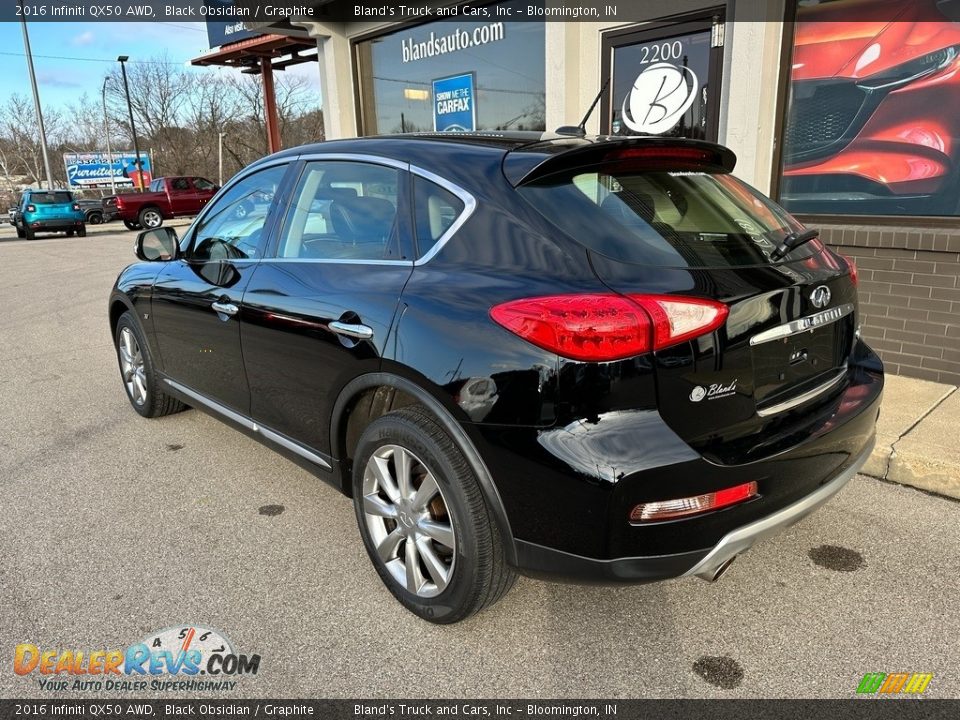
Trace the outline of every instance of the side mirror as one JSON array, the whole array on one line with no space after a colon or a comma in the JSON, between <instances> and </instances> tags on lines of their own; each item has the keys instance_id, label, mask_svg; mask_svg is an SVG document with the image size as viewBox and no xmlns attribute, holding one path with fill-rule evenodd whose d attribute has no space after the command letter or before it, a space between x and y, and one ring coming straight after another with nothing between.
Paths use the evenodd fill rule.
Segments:
<instances>
[{"instance_id":1,"label":"side mirror","mask_svg":"<svg viewBox=\"0 0 960 720\"><path fill-rule=\"evenodd\" d=\"M179 246L177 232L171 227L160 227L155 229L145 230L138 234L135 245L135 254L141 260L150 262L157 261L167 261L176 259L179 254Z\"/></svg>"}]
</instances>

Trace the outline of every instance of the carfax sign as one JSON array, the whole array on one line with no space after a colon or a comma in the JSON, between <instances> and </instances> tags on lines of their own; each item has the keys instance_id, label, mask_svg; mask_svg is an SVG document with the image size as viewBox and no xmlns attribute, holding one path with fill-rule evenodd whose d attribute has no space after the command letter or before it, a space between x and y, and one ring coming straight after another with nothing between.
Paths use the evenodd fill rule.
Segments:
<instances>
[{"instance_id":1,"label":"carfax sign","mask_svg":"<svg viewBox=\"0 0 960 720\"><path fill-rule=\"evenodd\" d=\"M476 125L475 84L473 72L433 80L434 122L434 130L440 132L461 132L474 131Z\"/></svg>"}]
</instances>

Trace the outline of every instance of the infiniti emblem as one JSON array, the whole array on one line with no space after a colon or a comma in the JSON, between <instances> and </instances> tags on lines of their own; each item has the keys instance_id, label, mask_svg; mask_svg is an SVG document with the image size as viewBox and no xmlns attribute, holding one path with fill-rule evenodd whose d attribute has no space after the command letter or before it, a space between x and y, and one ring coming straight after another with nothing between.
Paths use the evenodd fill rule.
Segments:
<instances>
[{"instance_id":1,"label":"infiniti emblem","mask_svg":"<svg viewBox=\"0 0 960 720\"><path fill-rule=\"evenodd\" d=\"M827 306L831 299L831 291L827 286L822 285L815 288L810 295L810 299L815 308L823 308Z\"/></svg>"}]
</instances>

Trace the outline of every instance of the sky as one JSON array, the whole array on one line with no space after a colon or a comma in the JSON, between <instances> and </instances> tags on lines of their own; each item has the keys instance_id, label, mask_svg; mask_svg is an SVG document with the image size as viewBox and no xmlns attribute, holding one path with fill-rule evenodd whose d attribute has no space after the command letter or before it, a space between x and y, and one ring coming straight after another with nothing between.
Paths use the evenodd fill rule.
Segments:
<instances>
[{"instance_id":1,"label":"sky","mask_svg":"<svg viewBox=\"0 0 960 720\"><path fill-rule=\"evenodd\" d=\"M170 61L187 66L190 60L210 50L204 23L116 22L79 22L63 23L36 22L27 24L41 100L44 107L61 107L77 103L85 91L98 104L103 76L117 65L117 55L129 55L131 63L140 60L149 60L166 52ZM1 22L0 31L0 104L14 93L30 96L30 87L20 22ZM284 72L306 76L316 89L319 104L319 73L314 63L305 63ZM189 68L193 73L239 73L239 70L224 68Z\"/></svg>"}]
</instances>

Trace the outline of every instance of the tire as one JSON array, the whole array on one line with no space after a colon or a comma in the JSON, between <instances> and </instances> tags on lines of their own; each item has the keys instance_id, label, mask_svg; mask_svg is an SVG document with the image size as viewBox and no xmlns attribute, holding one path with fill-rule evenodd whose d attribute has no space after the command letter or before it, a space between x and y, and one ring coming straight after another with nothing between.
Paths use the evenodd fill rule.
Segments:
<instances>
[{"instance_id":1,"label":"tire","mask_svg":"<svg viewBox=\"0 0 960 720\"><path fill-rule=\"evenodd\" d=\"M15 226L16 232L18 238L22 239L26 237L24 229L20 228L19 226Z\"/></svg>"},{"instance_id":2,"label":"tire","mask_svg":"<svg viewBox=\"0 0 960 720\"><path fill-rule=\"evenodd\" d=\"M123 220L123 223L127 229L133 231L142 229L139 223L127 220Z\"/></svg>"},{"instance_id":3,"label":"tire","mask_svg":"<svg viewBox=\"0 0 960 720\"><path fill-rule=\"evenodd\" d=\"M27 240L35 240L36 235L33 229L28 226L25 226L24 231L25 235L24 235Z\"/></svg>"},{"instance_id":4,"label":"tire","mask_svg":"<svg viewBox=\"0 0 960 720\"><path fill-rule=\"evenodd\" d=\"M138 216L138 224L145 229L152 229L160 227L163 223L163 218L160 211L154 207L142 208Z\"/></svg>"},{"instance_id":5,"label":"tire","mask_svg":"<svg viewBox=\"0 0 960 720\"><path fill-rule=\"evenodd\" d=\"M85 225L81 225L79 229L77 229L76 233L78 237L86 237L87 233Z\"/></svg>"},{"instance_id":6,"label":"tire","mask_svg":"<svg viewBox=\"0 0 960 720\"><path fill-rule=\"evenodd\" d=\"M103 224L103 217L102 213L96 212L92 212L87 215L86 222L93 225Z\"/></svg>"},{"instance_id":7,"label":"tire","mask_svg":"<svg viewBox=\"0 0 960 720\"><path fill-rule=\"evenodd\" d=\"M136 318L131 311L126 311L120 318L117 324L114 340L122 379L128 399L136 412L144 417L151 418L159 417L178 412L186 408L184 404L175 398L163 392L160 388L149 349Z\"/></svg>"},{"instance_id":8,"label":"tire","mask_svg":"<svg viewBox=\"0 0 960 720\"><path fill-rule=\"evenodd\" d=\"M495 603L509 591L517 577L506 563L499 529L487 507L479 482L457 445L422 406L410 406L380 417L367 427L358 443L353 470L353 491L355 514L367 553L382 581L402 605L422 619L439 624L456 623ZM406 497L396 474L397 461L405 457L411 469ZM431 475L435 479L436 491L423 490ZM383 560L377 548L382 548L388 560ZM412 547L414 556L412 564L407 554Z\"/></svg>"}]
</instances>

